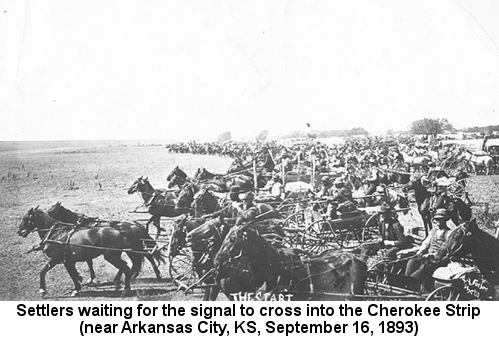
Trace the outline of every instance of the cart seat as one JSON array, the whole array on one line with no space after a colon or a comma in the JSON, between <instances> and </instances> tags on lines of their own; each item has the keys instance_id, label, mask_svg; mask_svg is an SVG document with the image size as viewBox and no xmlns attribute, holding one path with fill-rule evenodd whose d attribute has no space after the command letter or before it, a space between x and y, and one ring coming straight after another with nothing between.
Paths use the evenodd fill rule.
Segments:
<instances>
[{"instance_id":1,"label":"cart seat","mask_svg":"<svg viewBox=\"0 0 499 340\"><path fill-rule=\"evenodd\" d=\"M432 275L434 279L445 282L453 280L458 278L468 273L474 272L478 272L477 268L473 266L466 266L460 263L456 262L451 262L446 266L437 268Z\"/></svg>"}]
</instances>

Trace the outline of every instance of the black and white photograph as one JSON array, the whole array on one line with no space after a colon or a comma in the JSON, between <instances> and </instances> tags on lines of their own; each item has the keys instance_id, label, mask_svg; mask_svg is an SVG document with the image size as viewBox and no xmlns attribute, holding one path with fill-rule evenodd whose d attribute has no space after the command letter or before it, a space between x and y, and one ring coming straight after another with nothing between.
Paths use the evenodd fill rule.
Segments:
<instances>
[{"instance_id":1,"label":"black and white photograph","mask_svg":"<svg viewBox=\"0 0 499 340\"><path fill-rule=\"evenodd\" d=\"M1 0L0 11L0 301L116 302L145 301L388 301L496 301L499 295L499 2L491 0L396 1L392 0L161 1Z\"/></svg>"}]
</instances>

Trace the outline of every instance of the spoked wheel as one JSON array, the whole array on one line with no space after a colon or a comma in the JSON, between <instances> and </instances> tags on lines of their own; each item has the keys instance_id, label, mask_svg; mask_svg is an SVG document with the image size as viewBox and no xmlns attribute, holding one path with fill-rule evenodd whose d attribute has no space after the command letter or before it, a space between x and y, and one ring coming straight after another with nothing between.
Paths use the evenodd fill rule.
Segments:
<instances>
[{"instance_id":1,"label":"spoked wheel","mask_svg":"<svg viewBox=\"0 0 499 340\"><path fill-rule=\"evenodd\" d=\"M379 233L379 229L378 227L380 224L380 215L379 213L375 213L367 218L362 229L361 238L359 241L362 243L368 242L372 240L377 237L378 237Z\"/></svg>"},{"instance_id":2,"label":"spoked wheel","mask_svg":"<svg viewBox=\"0 0 499 340\"><path fill-rule=\"evenodd\" d=\"M197 275L193 268L192 264L193 260L193 256L190 247L185 247L174 257L170 256L169 261L169 270L170 276L174 284L181 289L186 289L198 281Z\"/></svg>"},{"instance_id":3,"label":"spoked wheel","mask_svg":"<svg viewBox=\"0 0 499 340\"><path fill-rule=\"evenodd\" d=\"M350 230L343 230L336 233L336 237L335 240L340 247L346 249L351 249L357 247L361 243L359 239L360 238L361 238L362 231L358 230L356 229L358 228L353 228Z\"/></svg>"},{"instance_id":4,"label":"spoked wheel","mask_svg":"<svg viewBox=\"0 0 499 340\"><path fill-rule=\"evenodd\" d=\"M331 221L324 220L320 220L311 224L306 228L304 233L302 237L302 249L312 254L318 254L328 249L333 248L333 243L336 242L336 235L332 227Z\"/></svg>"},{"instance_id":5,"label":"spoked wheel","mask_svg":"<svg viewBox=\"0 0 499 340\"><path fill-rule=\"evenodd\" d=\"M457 301L461 300L462 296L460 291L455 287L448 285L450 286L446 286L440 287L434 290L426 299L426 301Z\"/></svg>"}]
</instances>

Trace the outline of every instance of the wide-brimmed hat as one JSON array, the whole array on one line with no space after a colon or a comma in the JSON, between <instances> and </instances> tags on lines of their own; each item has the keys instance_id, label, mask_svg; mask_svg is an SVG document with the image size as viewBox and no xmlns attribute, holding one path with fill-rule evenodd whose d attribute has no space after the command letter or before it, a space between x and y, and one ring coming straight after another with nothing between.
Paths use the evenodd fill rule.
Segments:
<instances>
[{"instance_id":1,"label":"wide-brimmed hat","mask_svg":"<svg viewBox=\"0 0 499 340\"><path fill-rule=\"evenodd\" d=\"M434 219L443 219L448 220L450 218L448 213L446 209L440 208L441 209L437 209L435 214L433 218Z\"/></svg>"},{"instance_id":2,"label":"wide-brimmed hat","mask_svg":"<svg viewBox=\"0 0 499 340\"><path fill-rule=\"evenodd\" d=\"M330 182L330 178L327 176L323 176L321 179L322 182Z\"/></svg>"},{"instance_id":3,"label":"wide-brimmed hat","mask_svg":"<svg viewBox=\"0 0 499 340\"><path fill-rule=\"evenodd\" d=\"M231 185L229 193L232 194L239 194L243 192L243 191L240 186L236 185L232 186Z\"/></svg>"}]
</instances>

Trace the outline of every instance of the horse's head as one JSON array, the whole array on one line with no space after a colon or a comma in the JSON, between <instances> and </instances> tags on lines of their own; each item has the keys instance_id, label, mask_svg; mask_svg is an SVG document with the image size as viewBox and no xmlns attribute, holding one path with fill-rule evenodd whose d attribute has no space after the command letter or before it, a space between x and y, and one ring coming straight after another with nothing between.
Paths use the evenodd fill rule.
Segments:
<instances>
[{"instance_id":1,"label":"horse's head","mask_svg":"<svg viewBox=\"0 0 499 340\"><path fill-rule=\"evenodd\" d=\"M183 247L184 248L187 242L186 240L187 230L186 224L187 218L187 214L185 217L181 219L174 222L173 229L169 246L169 251L170 257L174 257L178 255Z\"/></svg>"},{"instance_id":2,"label":"horse's head","mask_svg":"<svg viewBox=\"0 0 499 340\"><path fill-rule=\"evenodd\" d=\"M36 221L37 217L38 207L34 208L31 208L25 216L23 217L21 222L18 228L18 235L24 238L26 238L32 231L36 230Z\"/></svg>"},{"instance_id":3,"label":"horse's head","mask_svg":"<svg viewBox=\"0 0 499 340\"><path fill-rule=\"evenodd\" d=\"M167 181L169 181L170 182L174 176L180 177L181 178L185 180L187 179L187 174L182 170L181 170L179 166L176 166L170 173L167 177Z\"/></svg>"},{"instance_id":4,"label":"horse's head","mask_svg":"<svg viewBox=\"0 0 499 340\"><path fill-rule=\"evenodd\" d=\"M49 216L59 221L69 223L76 223L78 218L77 214L62 206L61 203L62 202L58 202L51 207L50 207L47 213Z\"/></svg>"},{"instance_id":5,"label":"horse's head","mask_svg":"<svg viewBox=\"0 0 499 340\"><path fill-rule=\"evenodd\" d=\"M174 177L173 175L168 183L168 188L170 189L176 186L180 187L180 188L188 181L180 176L174 175Z\"/></svg>"},{"instance_id":6,"label":"horse's head","mask_svg":"<svg viewBox=\"0 0 499 340\"><path fill-rule=\"evenodd\" d=\"M148 178L143 178L142 176L135 180L128 190L128 194L132 194L138 192L144 192L145 189L148 182Z\"/></svg>"},{"instance_id":7,"label":"horse's head","mask_svg":"<svg viewBox=\"0 0 499 340\"><path fill-rule=\"evenodd\" d=\"M473 223L476 227L476 220L471 220L473 221L463 223L452 230L449 234L444 244L438 251L435 256L439 261L443 259L454 257L462 257L467 254L471 252L471 244L470 239L471 233L470 229L473 228Z\"/></svg>"}]
</instances>

